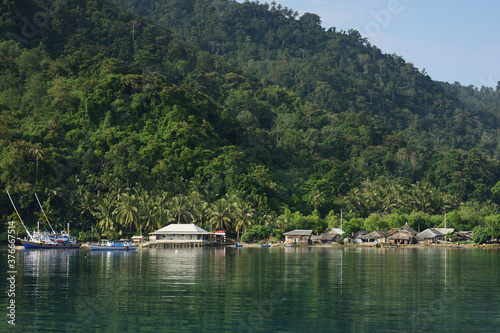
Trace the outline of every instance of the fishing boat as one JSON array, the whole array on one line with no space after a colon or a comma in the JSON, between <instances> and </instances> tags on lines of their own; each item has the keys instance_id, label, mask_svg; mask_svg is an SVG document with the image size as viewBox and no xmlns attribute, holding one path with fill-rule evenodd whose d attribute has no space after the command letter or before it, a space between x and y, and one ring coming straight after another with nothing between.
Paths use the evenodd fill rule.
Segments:
<instances>
[{"instance_id":1,"label":"fishing boat","mask_svg":"<svg viewBox=\"0 0 500 333\"><path fill-rule=\"evenodd\" d=\"M76 236L72 236L68 233L63 232L59 234L46 232L47 231L35 231L28 235L31 237L28 239L20 239L21 242L25 249L76 249L80 248L81 244L76 242Z\"/></svg>"},{"instance_id":2,"label":"fishing boat","mask_svg":"<svg viewBox=\"0 0 500 333\"><path fill-rule=\"evenodd\" d=\"M236 245L235 243L235 247L239 248L237 247L243 247L243 243L242 245L239 241Z\"/></svg>"},{"instance_id":3,"label":"fishing boat","mask_svg":"<svg viewBox=\"0 0 500 333\"><path fill-rule=\"evenodd\" d=\"M36 194L35 196L46 220L51 229L51 232L44 231L40 231L39 224L36 231L30 233L24 224L11 197L9 192L7 191L8 196L13 206L18 217L27 233L28 238L23 239L19 239L25 249L76 249L80 248L81 244L76 242L76 236L71 236L69 232L69 222L67 226L67 229L60 233L56 233L49 221Z\"/></svg>"},{"instance_id":4,"label":"fishing boat","mask_svg":"<svg viewBox=\"0 0 500 333\"><path fill-rule=\"evenodd\" d=\"M88 246L90 247L91 251L128 251L137 249L137 246L132 246L131 241L129 240L112 240L102 239L100 245L94 244L89 244Z\"/></svg>"}]
</instances>

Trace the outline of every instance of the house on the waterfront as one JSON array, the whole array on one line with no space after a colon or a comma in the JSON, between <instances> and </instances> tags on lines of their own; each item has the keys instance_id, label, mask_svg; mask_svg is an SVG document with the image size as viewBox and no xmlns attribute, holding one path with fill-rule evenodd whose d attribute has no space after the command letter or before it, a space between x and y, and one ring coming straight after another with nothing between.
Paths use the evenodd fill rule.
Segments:
<instances>
[{"instance_id":1,"label":"house on the waterfront","mask_svg":"<svg viewBox=\"0 0 500 333\"><path fill-rule=\"evenodd\" d=\"M416 242L416 236L418 232L414 230L407 223L402 227L395 230L393 229L389 232L390 236L386 239L396 244L415 244Z\"/></svg>"},{"instance_id":2,"label":"house on the waterfront","mask_svg":"<svg viewBox=\"0 0 500 333\"><path fill-rule=\"evenodd\" d=\"M453 234L455 231L455 229L453 228L432 228L438 231L444 235Z\"/></svg>"},{"instance_id":3,"label":"house on the waterfront","mask_svg":"<svg viewBox=\"0 0 500 333\"><path fill-rule=\"evenodd\" d=\"M445 236L445 235L436 229L434 228L429 228L420 233L416 234L416 239L418 243L436 243L441 240L444 240Z\"/></svg>"},{"instance_id":4,"label":"house on the waterfront","mask_svg":"<svg viewBox=\"0 0 500 333\"><path fill-rule=\"evenodd\" d=\"M343 231L339 228L330 228L317 236L312 236L311 239L313 243L319 243L323 244L330 243L336 243L340 244L342 241L342 236L345 232Z\"/></svg>"},{"instance_id":5,"label":"house on the waterfront","mask_svg":"<svg viewBox=\"0 0 500 333\"><path fill-rule=\"evenodd\" d=\"M140 235L142 236L132 236L132 245L138 245L142 244L144 240L144 236Z\"/></svg>"},{"instance_id":6,"label":"house on the waterfront","mask_svg":"<svg viewBox=\"0 0 500 333\"><path fill-rule=\"evenodd\" d=\"M389 233L386 231L374 231L369 233L362 236L361 237L361 238L363 242L374 243L386 243Z\"/></svg>"},{"instance_id":7,"label":"house on the waterfront","mask_svg":"<svg viewBox=\"0 0 500 333\"><path fill-rule=\"evenodd\" d=\"M290 231L283 234L285 237L285 243L307 243L311 242L311 238L312 236L313 230L307 230L295 229L297 230Z\"/></svg>"},{"instance_id":8,"label":"house on the waterfront","mask_svg":"<svg viewBox=\"0 0 500 333\"><path fill-rule=\"evenodd\" d=\"M362 237L368 234L370 232L362 230L355 233L350 237L347 239L347 243L353 243L358 244L363 242L363 241Z\"/></svg>"},{"instance_id":9,"label":"house on the waterfront","mask_svg":"<svg viewBox=\"0 0 500 333\"><path fill-rule=\"evenodd\" d=\"M150 233L150 242L155 242L155 241L184 243L207 242L209 241L210 232L207 231L199 227L194 224L170 224L154 232Z\"/></svg>"},{"instance_id":10,"label":"house on the waterfront","mask_svg":"<svg viewBox=\"0 0 500 333\"><path fill-rule=\"evenodd\" d=\"M472 242L472 236L473 232L471 231L458 231L460 232L456 232L456 240L459 241L468 241Z\"/></svg>"}]
</instances>

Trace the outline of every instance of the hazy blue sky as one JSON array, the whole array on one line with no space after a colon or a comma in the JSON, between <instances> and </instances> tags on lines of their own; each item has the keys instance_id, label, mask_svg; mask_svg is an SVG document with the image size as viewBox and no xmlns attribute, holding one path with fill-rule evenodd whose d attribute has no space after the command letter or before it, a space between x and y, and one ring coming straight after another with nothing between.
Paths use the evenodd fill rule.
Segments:
<instances>
[{"instance_id":1,"label":"hazy blue sky","mask_svg":"<svg viewBox=\"0 0 500 333\"><path fill-rule=\"evenodd\" d=\"M385 53L401 55L407 62L411 62L420 70L424 69L435 80L453 82L457 81L464 85L487 86L496 87L500 77L500 0L339 0L281 0L276 2L295 10L301 15L307 12L318 14L322 20L322 25L326 28L335 27L339 30L355 29ZM272 0L260 0L271 4Z\"/></svg>"}]
</instances>

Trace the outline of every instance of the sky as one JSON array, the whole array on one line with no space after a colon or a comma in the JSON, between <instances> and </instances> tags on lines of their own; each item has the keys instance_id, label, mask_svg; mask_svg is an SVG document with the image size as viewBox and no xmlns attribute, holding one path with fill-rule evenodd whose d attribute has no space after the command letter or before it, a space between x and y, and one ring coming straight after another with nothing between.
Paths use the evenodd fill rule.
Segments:
<instances>
[{"instance_id":1,"label":"sky","mask_svg":"<svg viewBox=\"0 0 500 333\"><path fill-rule=\"evenodd\" d=\"M301 15L307 12L314 13L320 16L324 28L336 27L337 31L353 29L358 30L363 37L367 37L370 43L381 49L383 53L396 54L403 57L407 62L413 63L415 67L426 72L435 81L458 82L463 85L486 86L495 88L500 80L500 0L345 0L276 0L276 2L295 10ZM273 0L261 0L262 4Z\"/></svg>"}]
</instances>

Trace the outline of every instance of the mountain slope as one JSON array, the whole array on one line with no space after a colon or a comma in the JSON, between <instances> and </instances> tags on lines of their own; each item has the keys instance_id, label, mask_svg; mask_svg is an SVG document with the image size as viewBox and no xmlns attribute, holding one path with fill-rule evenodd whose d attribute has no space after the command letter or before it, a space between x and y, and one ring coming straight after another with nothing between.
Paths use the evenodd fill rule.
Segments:
<instances>
[{"instance_id":1,"label":"mountain slope","mask_svg":"<svg viewBox=\"0 0 500 333\"><path fill-rule=\"evenodd\" d=\"M208 227L224 227L236 233L238 222L236 206L252 208L252 224L280 224L282 229L313 223L320 230L327 220L293 218L283 211L333 216L341 207L353 217L366 217L373 213L438 213L458 207L460 202L498 200L491 191L499 179L498 162L490 158L497 150L498 92L473 90L435 82L399 56L384 54L354 31L338 32L321 28L318 16L311 14L298 18L289 9L229 1L117 1L151 18L127 13L109 1L54 2L47 10L34 1L1 3L0 79L0 183L15 194L30 223L40 216L32 192L43 192L50 215L71 221L82 230L131 232L142 227L147 230L172 221L196 221ZM6 196L2 196L2 216L11 215ZM231 214L221 217L223 203Z\"/></svg>"}]
</instances>

